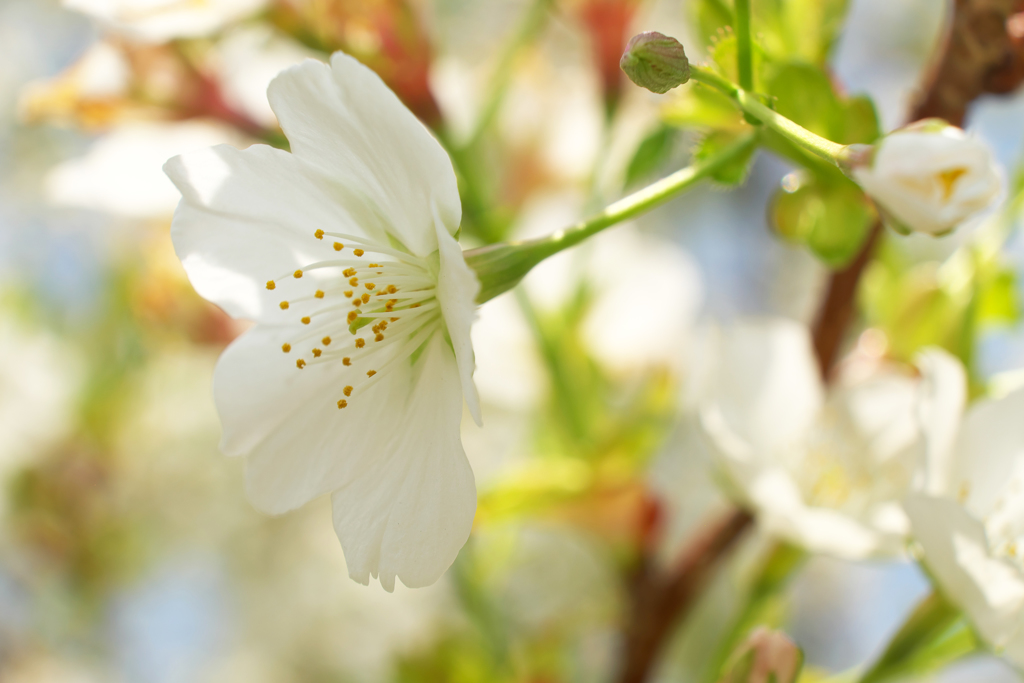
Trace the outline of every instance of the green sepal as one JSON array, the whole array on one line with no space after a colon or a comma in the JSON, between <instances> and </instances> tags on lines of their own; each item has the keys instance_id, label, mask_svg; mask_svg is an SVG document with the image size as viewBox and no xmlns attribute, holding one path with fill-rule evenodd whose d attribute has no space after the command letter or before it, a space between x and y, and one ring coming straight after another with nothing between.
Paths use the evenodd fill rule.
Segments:
<instances>
[{"instance_id":1,"label":"green sepal","mask_svg":"<svg viewBox=\"0 0 1024 683\"><path fill-rule=\"evenodd\" d=\"M845 266L858 253L874 222L875 215L863 192L854 184L841 178L829 177L807 171L800 171L789 175L773 200L769 210L772 224L776 231L787 240L805 245L828 266L835 269Z\"/></svg>"}]
</instances>

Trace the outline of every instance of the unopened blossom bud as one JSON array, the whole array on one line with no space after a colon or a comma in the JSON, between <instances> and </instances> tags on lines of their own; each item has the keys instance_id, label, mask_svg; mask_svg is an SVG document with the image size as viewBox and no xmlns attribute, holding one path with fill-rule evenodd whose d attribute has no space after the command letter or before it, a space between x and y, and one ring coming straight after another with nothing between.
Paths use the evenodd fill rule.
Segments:
<instances>
[{"instance_id":1,"label":"unopened blossom bud","mask_svg":"<svg viewBox=\"0 0 1024 683\"><path fill-rule=\"evenodd\" d=\"M842 164L845 170L872 198L889 223L901 233L920 232L936 235L944 234L991 205L999 194L1001 180L991 153L983 143L965 134L963 130L936 119L919 122L889 134L873 147L851 146Z\"/></svg>"},{"instance_id":2,"label":"unopened blossom bud","mask_svg":"<svg viewBox=\"0 0 1024 683\"><path fill-rule=\"evenodd\" d=\"M724 675L718 683L795 683L803 666L803 656L801 650L783 633L758 627L734 653Z\"/></svg>"},{"instance_id":3,"label":"unopened blossom bud","mask_svg":"<svg viewBox=\"0 0 1024 683\"><path fill-rule=\"evenodd\" d=\"M635 84L657 93L662 94L675 87L687 82L690 76L690 67L682 45L676 39L657 32L650 31L638 34L630 40L620 60L620 67Z\"/></svg>"}]
</instances>

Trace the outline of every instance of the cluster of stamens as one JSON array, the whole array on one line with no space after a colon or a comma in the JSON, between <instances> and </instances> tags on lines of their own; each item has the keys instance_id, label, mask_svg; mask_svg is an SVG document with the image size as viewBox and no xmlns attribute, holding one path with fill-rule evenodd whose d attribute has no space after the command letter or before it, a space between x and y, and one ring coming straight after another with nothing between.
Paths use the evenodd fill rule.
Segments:
<instances>
[{"instance_id":1,"label":"cluster of stamens","mask_svg":"<svg viewBox=\"0 0 1024 683\"><path fill-rule=\"evenodd\" d=\"M352 236L318 230L312 235L338 254L333 258L315 262L267 282L267 290L294 286L287 282L302 280L305 274L315 271L316 287L314 292L278 302L281 311L289 311L295 303L322 300L323 306L300 317L299 321L305 329L299 337L282 345L281 349L286 354L312 341L308 348L309 359L303 356L295 360L296 369L302 370L308 366L340 361L343 366L352 368L357 378L343 388L336 407L346 409L354 392L363 391L373 380L377 381L419 348L438 327L440 316L435 294L436 282L420 259L389 247L373 244ZM393 352L381 355L378 351L390 346ZM352 259L339 253L351 248ZM354 339L343 343L345 331ZM331 237L341 241L324 242L324 237ZM370 368L371 355L379 362ZM374 263L363 256L374 253Z\"/></svg>"}]
</instances>

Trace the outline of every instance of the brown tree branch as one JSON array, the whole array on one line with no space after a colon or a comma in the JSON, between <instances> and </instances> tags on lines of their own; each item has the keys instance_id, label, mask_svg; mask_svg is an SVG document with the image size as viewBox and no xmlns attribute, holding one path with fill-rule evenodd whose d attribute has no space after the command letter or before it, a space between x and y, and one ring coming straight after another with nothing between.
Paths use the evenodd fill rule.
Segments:
<instances>
[{"instance_id":1,"label":"brown tree branch","mask_svg":"<svg viewBox=\"0 0 1024 683\"><path fill-rule=\"evenodd\" d=\"M1024 0L956 0L949 30L920 97L907 120L912 121L934 116L962 126L968 105L984 92L999 93L1014 91L1024 78ZM722 560L754 521L748 512L734 509L693 538L675 564L666 569L658 568L648 551L642 555L631 592L631 608L624 637L624 654L619 683L644 683L677 622L686 614ZM857 257L847 267L832 274L813 331L814 346L823 376L827 377L835 363L854 313L860 279L881 237L884 227L879 223L874 226Z\"/></svg>"},{"instance_id":2,"label":"brown tree branch","mask_svg":"<svg viewBox=\"0 0 1024 683\"><path fill-rule=\"evenodd\" d=\"M908 118L908 122L933 117L941 118L962 127L969 103L985 92L1008 92L1017 88L1024 78L1024 29L1018 32L1015 28L1024 5L1023 0L957 0L944 45L922 91ZM861 276L869 263L883 232L882 224L878 221L873 227L860 252L848 266L831 274L824 299L813 328L813 341L822 375L828 376L837 359L855 310L856 297Z\"/></svg>"},{"instance_id":3,"label":"brown tree branch","mask_svg":"<svg viewBox=\"0 0 1024 683\"><path fill-rule=\"evenodd\" d=\"M701 530L689 543L674 565L667 570L657 566L649 556L642 559L635 575L631 593L631 610L625 636L623 663L619 683L643 683L647 678L660 650L680 615L686 612L700 592L704 589L720 561L752 524L753 518L746 511L733 509Z\"/></svg>"}]
</instances>

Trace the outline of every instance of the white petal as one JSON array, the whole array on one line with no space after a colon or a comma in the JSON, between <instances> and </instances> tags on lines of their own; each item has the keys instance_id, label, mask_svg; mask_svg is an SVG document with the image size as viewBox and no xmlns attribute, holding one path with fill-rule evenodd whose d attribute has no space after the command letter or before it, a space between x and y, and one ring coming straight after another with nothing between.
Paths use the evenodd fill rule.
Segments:
<instances>
[{"instance_id":1,"label":"white petal","mask_svg":"<svg viewBox=\"0 0 1024 683\"><path fill-rule=\"evenodd\" d=\"M905 500L904 506L911 521L914 535L924 550L926 565L946 595L964 610L991 645L1001 647L1019 629L1024 607L1024 578L1019 571L1002 561L990 556L983 526L955 501L916 494Z\"/></svg>"},{"instance_id":2,"label":"white petal","mask_svg":"<svg viewBox=\"0 0 1024 683\"><path fill-rule=\"evenodd\" d=\"M1023 483L1017 477L1024 462L1024 401L1024 389L1019 389L1002 398L980 400L970 407L962 424L953 459L949 495L959 495L962 489L967 494L966 507L974 514L980 517L991 513L997 502L1015 484L1020 491L1014 495L1019 499L1024 493Z\"/></svg>"},{"instance_id":3,"label":"white petal","mask_svg":"<svg viewBox=\"0 0 1024 683\"><path fill-rule=\"evenodd\" d=\"M758 457L770 460L781 450L792 446L805 435L817 416L823 402L823 389L807 329L797 323L781 320L741 321L722 329L717 345L716 357L702 405L716 406L733 432L747 442Z\"/></svg>"},{"instance_id":4,"label":"white petal","mask_svg":"<svg viewBox=\"0 0 1024 683\"><path fill-rule=\"evenodd\" d=\"M295 154L320 168L339 183L359 191L384 219L392 235L414 254L424 257L437 249L431 206L432 197L448 233L454 234L461 222L461 207L456 180L449 157L427 130L385 85L375 73L348 55L335 53L329 66L310 59L285 71L272 82L268 91L269 99Z\"/></svg>"},{"instance_id":5,"label":"white petal","mask_svg":"<svg viewBox=\"0 0 1024 683\"><path fill-rule=\"evenodd\" d=\"M751 483L749 491L751 500L758 510L760 523L768 531L812 552L823 553L846 559L863 559L876 553L886 539L880 534L854 518L832 509L808 506L804 502L796 484L789 475L777 468L764 473Z\"/></svg>"},{"instance_id":6,"label":"white petal","mask_svg":"<svg viewBox=\"0 0 1024 683\"><path fill-rule=\"evenodd\" d=\"M915 361L922 373L921 400L919 415L926 443L927 461L926 492L933 494L950 493L950 479L954 445L966 404L967 379L963 366L954 356L938 348L924 350Z\"/></svg>"},{"instance_id":7,"label":"white petal","mask_svg":"<svg viewBox=\"0 0 1024 683\"><path fill-rule=\"evenodd\" d=\"M460 442L461 391L455 359L440 335L433 336L417 365L421 373L409 397L407 410L395 413L389 423L364 425L377 436L380 448L351 482L332 495L335 528L344 550L351 578L365 584L374 575L388 591L393 590L396 576L409 588L432 584L450 566L470 534L476 505L475 482Z\"/></svg>"},{"instance_id":8,"label":"white petal","mask_svg":"<svg viewBox=\"0 0 1024 683\"><path fill-rule=\"evenodd\" d=\"M247 455L246 489L254 506L275 515L295 508L348 482L380 448L382 424L390 423L400 413L410 389L411 369L399 367L348 400L350 406L340 411L335 403L343 397L342 387L353 382L351 369L337 362L296 368L295 361L300 352L297 345L288 355L281 351L281 343L294 340L295 328L258 325L235 341L220 357L214 376L214 395L223 430L221 449L228 456ZM381 366L387 355L382 353Z\"/></svg>"},{"instance_id":9,"label":"white petal","mask_svg":"<svg viewBox=\"0 0 1024 683\"><path fill-rule=\"evenodd\" d=\"M844 414L848 417L857 439L866 446L865 456L871 461L864 464L869 468L881 467L902 459L908 468L918 469L920 457L918 423L916 412L917 402L917 381L889 367L882 366L875 373L847 386L843 386L835 393L834 398Z\"/></svg>"},{"instance_id":10,"label":"white petal","mask_svg":"<svg viewBox=\"0 0 1024 683\"><path fill-rule=\"evenodd\" d=\"M312 235L318 229L348 233L386 244L386 236L357 195L289 153L259 144L242 151L222 145L172 158L164 169L183 195L170 230L175 248L196 291L234 316L277 323L302 317L293 310L283 319L277 303L292 296L288 290L266 291L265 282L316 261L335 257L330 238L319 241Z\"/></svg>"},{"instance_id":11,"label":"white petal","mask_svg":"<svg viewBox=\"0 0 1024 683\"><path fill-rule=\"evenodd\" d=\"M480 286L477 276L465 261L462 250L458 243L446 230L434 204L435 227L437 237L440 265L437 288L437 297L457 361L462 390L468 407L477 425L482 425L478 395L473 379L475 363L471 335L471 329L476 309L476 299Z\"/></svg>"}]
</instances>

